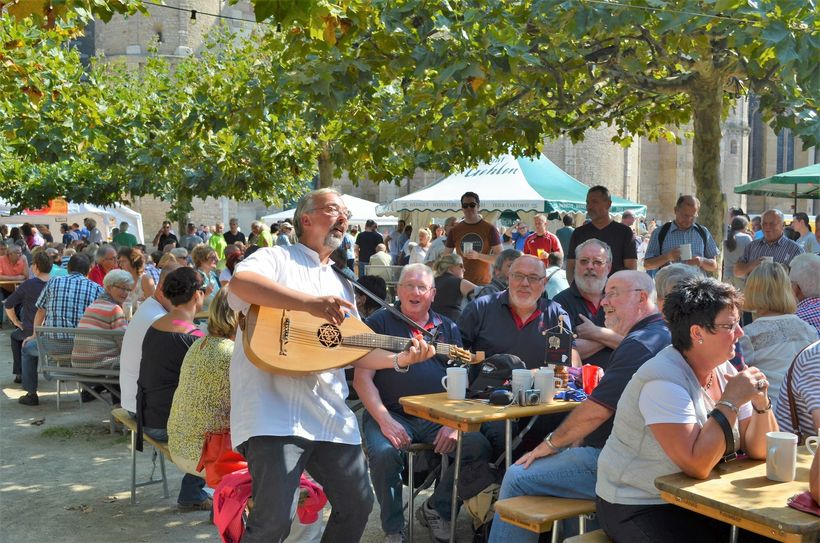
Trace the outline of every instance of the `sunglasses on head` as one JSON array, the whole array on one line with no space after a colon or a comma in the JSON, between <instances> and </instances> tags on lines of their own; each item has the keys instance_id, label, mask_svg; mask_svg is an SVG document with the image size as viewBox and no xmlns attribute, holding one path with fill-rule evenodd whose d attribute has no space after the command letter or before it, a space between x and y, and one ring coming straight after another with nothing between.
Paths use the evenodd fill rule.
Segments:
<instances>
[{"instance_id":1,"label":"sunglasses on head","mask_svg":"<svg viewBox=\"0 0 820 543\"><path fill-rule=\"evenodd\" d=\"M474 202L469 202L471 203L462 203L462 208L476 208L477 206L478 205Z\"/></svg>"}]
</instances>

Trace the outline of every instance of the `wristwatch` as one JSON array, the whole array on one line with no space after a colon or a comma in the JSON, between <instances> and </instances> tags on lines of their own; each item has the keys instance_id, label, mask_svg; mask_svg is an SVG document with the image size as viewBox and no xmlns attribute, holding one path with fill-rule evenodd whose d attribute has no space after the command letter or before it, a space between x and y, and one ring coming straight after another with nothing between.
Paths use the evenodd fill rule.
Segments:
<instances>
[{"instance_id":1,"label":"wristwatch","mask_svg":"<svg viewBox=\"0 0 820 543\"><path fill-rule=\"evenodd\" d=\"M401 373L407 373L409 370L409 365L406 367L401 367L398 362L399 353L394 353L393 358L393 367L396 372Z\"/></svg>"},{"instance_id":2,"label":"wristwatch","mask_svg":"<svg viewBox=\"0 0 820 543\"><path fill-rule=\"evenodd\" d=\"M556 446L551 442L551 438L554 432L550 432L544 439L544 443L551 449L556 452L560 452L564 451L567 447L561 448L560 448Z\"/></svg>"}]
</instances>

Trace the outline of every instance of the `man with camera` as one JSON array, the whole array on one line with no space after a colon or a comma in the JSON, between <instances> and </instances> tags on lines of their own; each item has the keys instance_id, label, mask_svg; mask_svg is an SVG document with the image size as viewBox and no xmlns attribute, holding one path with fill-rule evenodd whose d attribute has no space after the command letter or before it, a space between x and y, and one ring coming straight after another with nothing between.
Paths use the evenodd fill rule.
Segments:
<instances>
[{"instance_id":1,"label":"man with camera","mask_svg":"<svg viewBox=\"0 0 820 543\"><path fill-rule=\"evenodd\" d=\"M458 431L405 413L398 399L404 396L442 392L442 378L446 375L447 359L440 354L408 368L405 375L391 370L376 370L357 367L353 384L366 409L362 417L362 432L373 485L381 510L381 523L387 541L403 542L404 524L401 474L404 462L403 449L413 443L432 443L435 453L454 455ZM432 269L419 263L404 266L397 285L397 310L426 330L438 330L440 341L452 345L461 345L460 333L452 321L434 312L430 308L435 292ZM449 541L453 479L453 463L429 499L421 506L417 515L421 523L429 528L434 541ZM365 321L377 334L413 338L419 333L395 315L383 307ZM462 442L462 463L487 462L490 457L490 444L481 433L463 433Z\"/></svg>"},{"instance_id":2,"label":"man with camera","mask_svg":"<svg viewBox=\"0 0 820 543\"><path fill-rule=\"evenodd\" d=\"M611 355L606 373L591 395L569 414L562 424L552 432L533 450L523 455L505 474L499 494L499 500L522 495L557 496L576 499L594 499L598 457L612 429L612 419L619 399L631 377L641 365L671 343L671 336L656 305L656 294L653 280L643 272L624 270L613 274L607 282L601 304L606 314L606 327L625 337ZM536 542L539 535L504 522L496 515L493 523L490 541ZM581 446L572 446L580 442Z\"/></svg>"}]
</instances>

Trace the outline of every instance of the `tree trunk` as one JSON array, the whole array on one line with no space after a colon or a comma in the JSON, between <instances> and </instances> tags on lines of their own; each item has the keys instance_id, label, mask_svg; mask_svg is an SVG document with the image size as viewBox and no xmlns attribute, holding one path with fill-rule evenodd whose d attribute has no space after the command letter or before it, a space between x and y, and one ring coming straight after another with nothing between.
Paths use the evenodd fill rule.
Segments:
<instances>
[{"instance_id":1,"label":"tree trunk","mask_svg":"<svg viewBox=\"0 0 820 543\"><path fill-rule=\"evenodd\" d=\"M323 142L323 149L319 156L318 162L319 172L319 179L318 188L328 188L332 186L333 180L333 165L330 156L329 146L328 142Z\"/></svg>"},{"instance_id":2,"label":"tree trunk","mask_svg":"<svg viewBox=\"0 0 820 543\"><path fill-rule=\"evenodd\" d=\"M714 73L699 79L689 91L692 103L694 131L693 148L693 173L698 197L701 203L698 222L708 228L720 249L724 236L724 218L726 214L726 199L722 191L720 180L720 168L721 120L723 100L723 88L720 74Z\"/></svg>"}]
</instances>

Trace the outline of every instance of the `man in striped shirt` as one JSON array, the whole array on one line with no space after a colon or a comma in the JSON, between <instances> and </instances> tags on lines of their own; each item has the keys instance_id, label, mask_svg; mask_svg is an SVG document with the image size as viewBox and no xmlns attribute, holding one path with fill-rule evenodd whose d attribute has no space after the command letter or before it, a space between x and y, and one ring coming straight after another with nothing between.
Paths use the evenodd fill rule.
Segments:
<instances>
[{"instance_id":1,"label":"man in striped shirt","mask_svg":"<svg viewBox=\"0 0 820 543\"><path fill-rule=\"evenodd\" d=\"M776 209L770 209L762 215L762 229L764 233L763 238L754 240L746 246L743 254L736 263L734 269L735 276L740 278L747 277L762 262L767 259L771 259L775 262L787 265L796 256L805 252L803 248L785 236L784 231L785 226L783 213Z\"/></svg>"}]
</instances>

